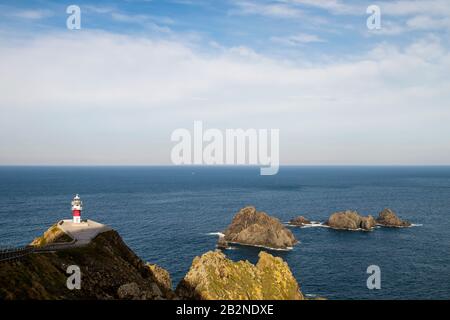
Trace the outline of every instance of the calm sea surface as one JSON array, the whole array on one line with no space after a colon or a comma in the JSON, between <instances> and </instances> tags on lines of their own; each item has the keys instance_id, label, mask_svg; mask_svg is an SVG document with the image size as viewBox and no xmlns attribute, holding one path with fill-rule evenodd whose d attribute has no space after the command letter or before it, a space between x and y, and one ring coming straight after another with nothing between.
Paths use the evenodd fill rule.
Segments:
<instances>
[{"instance_id":1,"label":"calm sea surface","mask_svg":"<svg viewBox=\"0 0 450 320\"><path fill-rule=\"evenodd\" d=\"M160 265L170 271L175 286L188 270L194 257L214 248L217 238L209 233L221 231L230 223L235 213L244 206L253 205L284 222L299 214L313 220L324 221L332 212L353 208L363 214L377 215L382 208L389 207L418 226L402 229L379 228L372 232L350 232L319 228L293 228L294 235L302 242L289 252L276 251L272 252L286 260L306 294L323 296L332 299L450 299L450 167L282 167L276 176L259 176L259 168L239 167L0 167L0 245L24 245L60 219L71 218L70 201L75 193L79 193L84 201L83 217L110 225L118 231L130 247L144 260ZM245 259L256 263L259 248L237 247L225 253L234 260ZM381 290L368 290L366 286L368 265L378 265L381 269Z\"/></svg>"}]
</instances>

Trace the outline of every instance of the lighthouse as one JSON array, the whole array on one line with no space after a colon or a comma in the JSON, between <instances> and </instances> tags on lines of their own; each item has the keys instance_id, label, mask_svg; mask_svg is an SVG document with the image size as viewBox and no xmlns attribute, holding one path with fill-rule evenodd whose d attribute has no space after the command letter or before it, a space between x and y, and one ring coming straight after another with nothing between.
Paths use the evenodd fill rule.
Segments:
<instances>
[{"instance_id":1,"label":"lighthouse","mask_svg":"<svg viewBox=\"0 0 450 320\"><path fill-rule=\"evenodd\" d=\"M73 219L73 223L76 224L80 224L81 222L81 221L82 202L78 194L76 194L71 203L72 207Z\"/></svg>"}]
</instances>

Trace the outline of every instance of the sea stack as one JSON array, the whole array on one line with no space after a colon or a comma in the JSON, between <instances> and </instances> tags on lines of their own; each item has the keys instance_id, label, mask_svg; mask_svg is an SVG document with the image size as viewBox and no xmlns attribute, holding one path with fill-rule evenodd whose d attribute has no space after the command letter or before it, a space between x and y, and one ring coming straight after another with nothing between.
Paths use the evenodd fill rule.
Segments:
<instances>
[{"instance_id":1,"label":"sea stack","mask_svg":"<svg viewBox=\"0 0 450 320\"><path fill-rule=\"evenodd\" d=\"M358 212L350 210L345 211L333 213L325 224L330 227L335 229L346 230L357 230L370 231L376 226L376 222L374 218L370 215L366 217L361 216Z\"/></svg>"},{"instance_id":2,"label":"sea stack","mask_svg":"<svg viewBox=\"0 0 450 320\"><path fill-rule=\"evenodd\" d=\"M257 211L255 207L250 206L242 209L235 215L230 225L224 232L224 238L220 241L225 241L228 243L235 243L245 245L258 246L275 249L289 249L298 242L290 230L285 227L278 219L270 216L264 212Z\"/></svg>"},{"instance_id":3,"label":"sea stack","mask_svg":"<svg viewBox=\"0 0 450 320\"><path fill-rule=\"evenodd\" d=\"M397 216L391 209L387 208L380 212L378 217L376 220L377 223L385 227L408 227L412 225L409 221L403 220L397 217Z\"/></svg>"},{"instance_id":4,"label":"sea stack","mask_svg":"<svg viewBox=\"0 0 450 320\"><path fill-rule=\"evenodd\" d=\"M211 300L303 300L304 297L300 290L299 286L286 262L263 251L259 252L259 260L255 266L247 261L242 261L234 262L228 259L221 251L217 250L208 252L194 259L189 271L177 287L176 294L180 299Z\"/></svg>"}]
</instances>

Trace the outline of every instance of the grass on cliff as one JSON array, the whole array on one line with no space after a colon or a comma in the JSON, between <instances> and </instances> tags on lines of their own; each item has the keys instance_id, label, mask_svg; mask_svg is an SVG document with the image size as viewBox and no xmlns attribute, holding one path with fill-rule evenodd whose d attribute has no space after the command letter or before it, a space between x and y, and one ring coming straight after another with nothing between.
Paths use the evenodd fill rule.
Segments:
<instances>
[{"instance_id":1,"label":"grass on cliff","mask_svg":"<svg viewBox=\"0 0 450 320\"><path fill-rule=\"evenodd\" d=\"M34 239L31 245L39 247L54 243L66 243L71 242L74 240L72 238L58 227L58 224L54 224L41 236Z\"/></svg>"}]
</instances>

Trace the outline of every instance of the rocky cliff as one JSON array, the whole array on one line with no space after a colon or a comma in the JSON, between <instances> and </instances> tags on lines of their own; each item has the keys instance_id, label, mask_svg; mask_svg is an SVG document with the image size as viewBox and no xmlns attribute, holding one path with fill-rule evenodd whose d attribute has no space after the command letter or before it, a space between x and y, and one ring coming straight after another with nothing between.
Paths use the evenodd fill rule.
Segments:
<instances>
[{"instance_id":1,"label":"rocky cliff","mask_svg":"<svg viewBox=\"0 0 450 320\"><path fill-rule=\"evenodd\" d=\"M304 299L303 295L300 291L299 286L287 264L281 258L273 256L263 251L259 255L259 260L255 266L247 261L234 262L228 259L221 251L217 250L208 252L199 257L195 258L189 271L177 287L176 293L181 299L220 300L295 300L300 300Z\"/></svg>"},{"instance_id":2,"label":"rocky cliff","mask_svg":"<svg viewBox=\"0 0 450 320\"><path fill-rule=\"evenodd\" d=\"M234 217L231 224L224 232L224 237L220 240L223 241L247 245L260 246L278 249L287 249L298 243L291 231L286 228L278 219L270 216L263 212L259 212L253 207L247 207L240 210ZM221 247L225 246L222 242Z\"/></svg>"},{"instance_id":3,"label":"rocky cliff","mask_svg":"<svg viewBox=\"0 0 450 320\"><path fill-rule=\"evenodd\" d=\"M55 300L64 299L74 300L81 299L196 299L303 299L299 287L286 262L264 252L260 252L258 264L254 265L246 261L232 262L221 251L209 252L195 259L188 273L178 286L176 294L172 291L172 284L169 273L157 265L145 263L126 245L116 231L112 230L101 232L87 245L75 247L75 241L56 224L47 230L44 235L33 240L32 246L36 248L33 252L14 261L0 261L0 300L19 299ZM81 273L81 289L67 289L68 266L79 266ZM256 215L253 220L247 221L251 226L250 221L261 222L261 217L271 223L274 219L250 209L250 215ZM281 230L276 224L275 234Z\"/></svg>"},{"instance_id":4,"label":"rocky cliff","mask_svg":"<svg viewBox=\"0 0 450 320\"><path fill-rule=\"evenodd\" d=\"M161 268L147 265L130 250L116 231L107 231L96 236L88 246L47 252L38 252L30 254L16 261L0 262L0 300L7 299L169 299L174 296L171 287L170 279L167 272ZM67 235L62 234L60 229L54 226L41 237L34 240L31 244L42 247L50 243L61 242L70 242L71 238ZM81 289L69 290L66 285L68 275L66 272L69 265L76 265L80 267L81 273Z\"/></svg>"},{"instance_id":5,"label":"rocky cliff","mask_svg":"<svg viewBox=\"0 0 450 320\"><path fill-rule=\"evenodd\" d=\"M336 229L351 230L363 230L367 231L371 230L376 226L376 222L374 218L370 215L366 217L361 216L358 212L349 210L345 211L337 212L331 215L328 220L325 224L332 228Z\"/></svg>"}]
</instances>

